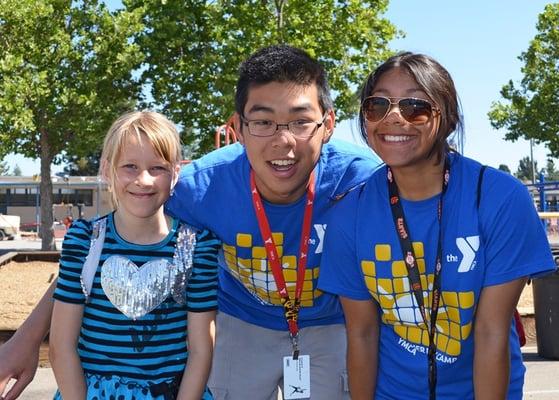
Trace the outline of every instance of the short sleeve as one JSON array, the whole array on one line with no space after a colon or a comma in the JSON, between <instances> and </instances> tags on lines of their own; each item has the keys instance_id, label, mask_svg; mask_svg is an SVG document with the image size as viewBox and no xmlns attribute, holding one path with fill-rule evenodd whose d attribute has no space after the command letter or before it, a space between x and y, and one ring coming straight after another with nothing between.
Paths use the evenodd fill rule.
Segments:
<instances>
[{"instance_id":1,"label":"short sleeve","mask_svg":"<svg viewBox=\"0 0 559 400\"><path fill-rule=\"evenodd\" d=\"M221 243L213 233L207 230L203 230L198 233L193 258L193 271L187 285L187 310L193 312L203 312L217 309L217 285L218 265L217 258L219 249Z\"/></svg>"},{"instance_id":2,"label":"short sleeve","mask_svg":"<svg viewBox=\"0 0 559 400\"><path fill-rule=\"evenodd\" d=\"M89 250L92 231L92 222L81 219L77 219L71 226L65 236L63 241L59 265L59 274L56 287L53 298L62 302L80 304L85 303L85 298L81 286L80 278L85 260Z\"/></svg>"},{"instance_id":3,"label":"short sleeve","mask_svg":"<svg viewBox=\"0 0 559 400\"><path fill-rule=\"evenodd\" d=\"M326 231L324 248L320 268L318 286L320 290L356 300L370 300L371 296L365 285L363 276L359 266L356 247L357 243L356 237L357 213L360 189L351 192L334 206Z\"/></svg>"},{"instance_id":4,"label":"short sleeve","mask_svg":"<svg viewBox=\"0 0 559 400\"><path fill-rule=\"evenodd\" d=\"M196 162L194 162L182 167L179 178L172 192L172 194L165 204L165 212L170 215L195 227L201 229L205 227L200 218L199 205L205 189L208 184L207 177L199 172L195 166Z\"/></svg>"},{"instance_id":5,"label":"short sleeve","mask_svg":"<svg viewBox=\"0 0 559 400\"><path fill-rule=\"evenodd\" d=\"M493 175L493 179L485 179L480 206L480 214L482 239L485 249L486 272L483 286L488 286L500 284L524 277L530 277L554 270L555 266L547 238L542 223L539 218L532 199L526 188L513 178ZM488 192L496 194L486 196Z\"/></svg>"}]
</instances>

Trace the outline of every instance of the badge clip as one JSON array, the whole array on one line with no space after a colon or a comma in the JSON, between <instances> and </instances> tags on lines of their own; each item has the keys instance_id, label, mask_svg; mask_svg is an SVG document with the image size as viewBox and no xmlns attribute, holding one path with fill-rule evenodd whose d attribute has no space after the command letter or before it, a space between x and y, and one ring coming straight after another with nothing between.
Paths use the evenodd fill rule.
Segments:
<instances>
[{"instance_id":1,"label":"badge clip","mask_svg":"<svg viewBox=\"0 0 559 400\"><path fill-rule=\"evenodd\" d=\"M293 360L297 360L299 356L298 341L298 333L294 335L292 333L291 336L290 334L292 343L293 349Z\"/></svg>"}]
</instances>

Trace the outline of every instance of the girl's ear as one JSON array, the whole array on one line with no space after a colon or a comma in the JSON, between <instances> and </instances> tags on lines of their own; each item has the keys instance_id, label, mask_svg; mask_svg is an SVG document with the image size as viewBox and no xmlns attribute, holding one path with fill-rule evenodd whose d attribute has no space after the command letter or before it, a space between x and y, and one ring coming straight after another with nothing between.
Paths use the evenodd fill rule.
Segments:
<instances>
[{"instance_id":1,"label":"girl's ear","mask_svg":"<svg viewBox=\"0 0 559 400\"><path fill-rule=\"evenodd\" d=\"M174 193L174 189L178 181L180 173L181 166L180 164L176 164L172 169L172 177L170 189L170 195L171 197Z\"/></svg>"},{"instance_id":2,"label":"girl's ear","mask_svg":"<svg viewBox=\"0 0 559 400\"><path fill-rule=\"evenodd\" d=\"M181 167L181 166L182 165L178 164L174 166L173 170L172 187L174 187L178 181L180 173Z\"/></svg>"}]
</instances>

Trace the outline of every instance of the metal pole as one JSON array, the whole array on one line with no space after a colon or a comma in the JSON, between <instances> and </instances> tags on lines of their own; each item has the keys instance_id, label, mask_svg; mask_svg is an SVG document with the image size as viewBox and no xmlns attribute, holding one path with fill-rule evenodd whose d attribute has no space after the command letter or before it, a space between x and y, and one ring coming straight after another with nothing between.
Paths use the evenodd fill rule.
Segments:
<instances>
[{"instance_id":1,"label":"metal pole","mask_svg":"<svg viewBox=\"0 0 559 400\"><path fill-rule=\"evenodd\" d=\"M38 183L35 187L36 192L35 203L36 223L36 233L38 237L39 232L39 228L41 220L40 219L40 192Z\"/></svg>"},{"instance_id":2,"label":"metal pole","mask_svg":"<svg viewBox=\"0 0 559 400\"><path fill-rule=\"evenodd\" d=\"M545 178L543 172L539 174L539 183L541 184L540 189L540 211L544 212L548 211L547 208L546 197L545 182Z\"/></svg>"},{"instance_id":3,"label":"metal pole","mask_svg":"<svg viewBox=\"0 0 559 400\"><path fill-rule=\"evenodd\" d=\"M536 178L535 163L533 155L533 148L534 142L532 138L530 140L530 158L531 162L532 178L532 184L535 184L536 182Z\"/></svg>"}]
</instances>

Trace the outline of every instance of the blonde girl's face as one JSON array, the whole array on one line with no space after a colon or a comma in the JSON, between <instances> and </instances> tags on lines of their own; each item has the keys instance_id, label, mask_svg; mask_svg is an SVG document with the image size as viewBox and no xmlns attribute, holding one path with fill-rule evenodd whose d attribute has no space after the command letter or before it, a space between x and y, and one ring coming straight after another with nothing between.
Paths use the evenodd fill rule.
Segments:
<instances>
[{"instance_id":1,"label":"blonde girl's face","mask_svg":"<svg viewBox=\"0 0 559 400\"><path fill-rule=\"evenodd\" d=\"M120 150L120 154L114 166L114 174L105 174L115 193L114 194L118 202L118 211L123 217L136 218L149 218L159 214L163 215L163 205L170 195L171 188L175 184L178 177L179 165L172 165L158 155L153 146L146 136L142 134L138 137L134 135L130 135Z\"/></svg>"}]
</instances>

